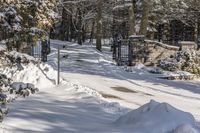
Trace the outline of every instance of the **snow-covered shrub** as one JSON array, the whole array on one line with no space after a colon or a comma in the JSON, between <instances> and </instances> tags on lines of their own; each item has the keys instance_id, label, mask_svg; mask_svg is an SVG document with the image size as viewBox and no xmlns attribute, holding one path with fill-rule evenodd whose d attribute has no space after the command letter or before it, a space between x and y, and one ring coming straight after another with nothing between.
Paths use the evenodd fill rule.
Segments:
<instances>
[{"instance_id":1,"label":"snow-covered shrub","mask_svg":"<svg viewBox=\"0 0 200 133\"><path fill-rule=\"evenodd\" d=\"M12 63L26 63L27 64L31 62L35 63L39 61L35 58L26 54L19 53L15 51L12 51L8 53L7 52L6 56L10 61Z\"/></svg>"},{"instance_id":2,"label":"snow-covered shrub","mask_svg":"<svg viewBox=\"0 0 200 133\"><path fill-rule=\"evenodd\" d=\"M14 51L8 52L4 51L0 51L0 67L4 68L7 67L11 68L12 67L17 67L19 71L20 70L23 70L23 65L26 65L30 63L37 64L41 61L40 60L26 54L21 53Z\"/></svg>"},{"instance_id":3,"label":"snow-covered shrub","mask_svg":"<svg viewBox=\"0 0 200 133\"><path fill-rule=\"evenodd\" d=\"M0 87L4 86L8 86L10 84L11 80L12 79L7 78L7 76L3 74L0 74Z\"/></svg>"},{"instance_id":4,"label":"snow-covered shrub","mask_svg":"<svg viewBox=\"0 0 200 133\"><path fill-rule=\"evenodd\" d=\"M6 105L10 102L11 102L16 99L16 98L21 96L25 97L35 93L39 90L32 84L27 83L27 84L19 82L14 82L14 83L5 75L0 73L0 121L2 121L4 117L8 112L8 109Z\"/></svg>"},{"instance_id":5,"label":"snow-covered shrub","mask_svg":"<svg viewBox=\"0 0 200 133\"><path fill-rule=\"evenodd\" d=\"M31 95L29 94L33 94L37 92L38 90L39 92L38 88L35 88L35 86L33 84L27 83L26 84L21 82L15 82L11 84L10 87L9 92L10 90L10 94L16 94L16 95L25 97Z\"/></svg>"},{"instance_id":6,"label":"snow-covered shrub","mask_svg":"<svg viewBox=\"0 0 200 133\"><path fill-rule=\"evenodd\" d=\"M171 56L168 58L162 59L164 60L159 61L158 66L165 70L170 71L185 71L198 75L200 75L200 53L197 51L187 50L185 51L180 51L176 53L177 54Z\"/></svg>"}]
</instances>

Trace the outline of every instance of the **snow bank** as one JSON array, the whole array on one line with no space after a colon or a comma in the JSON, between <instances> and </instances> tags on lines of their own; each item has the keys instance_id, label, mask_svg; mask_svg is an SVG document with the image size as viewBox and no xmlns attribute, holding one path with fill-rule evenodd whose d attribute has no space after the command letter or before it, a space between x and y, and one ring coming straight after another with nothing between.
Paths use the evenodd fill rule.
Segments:
<instances>
[{"instance_id":1,"label":"snow bank","mask_svg":"<svg viewBox=\"0 0 200 133\"><path fill-rule=\"evenodd\" d=\"M96 90L89 88L85 86L80 85L80 83L74 83L67 81L66 80L65 85L66 85L69 87L64 90L69 91L71 91L77 93L78 92L79 93L83 93L87 95L85 96L90 96L95 97L101 99L103 98L101 94L99 94Z\"/></svg>"},{"instance_id":2,"label":"snow bank","mask_svg":"<svg viewBox=\"0 0 200 133\"><path fill-rule=\"evenodd\" d=\"M1 63L3 62L3 64L0 70L1 73L6 75L15 82L19 82L28 83L35 85L36 87L40 89L43 88L47 88L52 87L56 84L57 76L57 71L53 69L50 65L43 63L40 62L40 60L26 54L21 53L14 51L10 51L12 52L2 52L2 58L0 58L1 61L0 62ZM4 60L8 61L4 63ZM62 78L61 81L62 82L63 82Z\"/></svg>"},{"instance_id":3,"label":"snow bank","mask_svg":"<svg viewBox=\"0 0 200 133\"><path fill-rule=\"evenodd\" d=\"M116 120L115 124L118 126L127 126L131 128L136 132L149 133L165 133L170 132L174 130L176 132L174 133L179 133L179 131L186 130L193 131L193 126L195 125L195 121L193 116L189 113L184 112L177 109L166 103L159 103L153 100L148 103L137 109L130 112L125 115L121 116L120 118ZM188 126L180 126L184 124L190 125ZM190 133L194 133L196 132L192 132ZM191 132L186 132L189 133Z\"/></svg>"},{"instance_id":4,"label":"snow bank","mask_svg":"<svg viewBox=\"0 0 200 133\"><path fill-rule=\"evenodd\" d=\"M145 65L143 64L138 64L133 67L136 69L141 69L145 68Z\"/></svg>"},{"instance_id":5,"label":"snow bank","mask_svg":"<svg viewBox=\"0 0 200 133\"><path fill-rule=\"evenodd\" d=\"M55 86L57 77L57 72L50 66L46 64L38 64L36 65L32 63L30 63L26 65L22 65L23 69L19 71L17 67L10 68L8 67L2 70L1 70L3 74L7 75L10 78L14 81L17 82L29 83L33 84L38 88L47 88Z\"/></svg>"},{"instance_id":6,"label":"snow bank","mask_svg":"<svg viewBox=\"0 0 200 133\"><path fill-rule=\"evenodd\" d=\"M163 74L164 78L166 76L174 76L172 77L179 76L192 76L195 74L188 73L190 72L182 71L172 72L168 71L164 71Z\"/></svg>"},{"instance_id":7,"label":"snow bank","mask_svg":"<svg viewBox=\"0 0 200 133\"><path fill-rule=\"evenodd\" d=\"M127 72L132 72L140 70L143 71L147 68L144 64L137 64L134 66L120 66L121 69Z\"/></svg>"},{"instance_id":8,"label":"snow bank","mask_svg":"<svg viewBox=\"0 0 200 133\"><path fill-rule=\"evenodd\" d=\"M102 96L99 92L93 89L82 85L78 82L73 83L68 81L65 81L63 85L65 89L66 92L67 90L67 94L69 94L73 97L74 94L76 97L76 99L87 100L98 101L98 103L102 108L105 112L116 115L118 118L121 115L125 114L130 111L130 109L122 107L119 103L115 102L111 102L107 99ZM63 88L62 85L61 88ZM94 97L95 99L95 100L93 99Z\"/></svg>"},{"instance_id":9,"label":"snow bank","mask_svg":"<svg viewBox=\"0 0 200 133\"><path fill-rule=\"evenodd\" d=\"M100 104L102 106L102 110L106 111L104 112L109 112L111 114L119 115L116 117L120 117L118 116L123 115L129 112L131 110L129 109L124 107L119 104L120 103L114 102L109 102L105 100L107 99L103 100L103 102L101 99Z\"/></svg>"}]
</instances>

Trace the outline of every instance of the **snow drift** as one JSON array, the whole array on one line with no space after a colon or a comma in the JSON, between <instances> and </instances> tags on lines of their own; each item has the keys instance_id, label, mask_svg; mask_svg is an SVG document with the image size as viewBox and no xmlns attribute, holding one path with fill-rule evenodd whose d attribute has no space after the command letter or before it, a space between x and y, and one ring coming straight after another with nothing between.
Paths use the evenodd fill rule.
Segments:
<instances>
[{"instance_id":1,"label":"snow drift","mask_svg":"<svg viewBox=\"0 0 200 133\"><path fill-rule=\"evenodd\" d=\"M2 70L2 73L5 74L14 81L28 83L34 84L37 88L46 88L53 87L56 83L56 79L57 74L55 70L53 70L53 68L48 65L44 64L38 64L36 65L32 63L27 64L29 65L22 65L22 69L20 70L19 71L17 67L10 68L8 67Z\"/></svg>"},{"instance_id":2,"label":"snow drift","mask_svg":"<svg viewBox=\"0 0 200 133\"><path fill-rule=\"evenodd\" d=\"M134 132L149 133L166 133L174 131L174 133L178 133L181 131L191 131L186 133L199 133L192 127L195 125L195 121L193 116L189 113L181 111L177 109L166 103L159 103L153 100L139 108L128 113L122 116L114 122L118 126L125 127L123 126L128 127L134 130Z\"/></svg>"}]
</instances>

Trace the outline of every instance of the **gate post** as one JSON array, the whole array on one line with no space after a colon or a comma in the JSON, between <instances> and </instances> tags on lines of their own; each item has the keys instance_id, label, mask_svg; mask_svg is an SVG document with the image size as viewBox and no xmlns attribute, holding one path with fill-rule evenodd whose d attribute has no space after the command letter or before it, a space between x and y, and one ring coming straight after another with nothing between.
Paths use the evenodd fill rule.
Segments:
<instances>
[{"instance_id":1,"label":"gate post","mask_svg":"<svg viewBox=\"0 0 200 133\"><path fill-rule=\"evenodd\" d=\"M118 50L116 51L118 51L117 55L118 53L117 63L119 66L122 65L121 58L121 50L122 40L118 40Z\"/></svg>"},{"instance_id":2,"label":"gate post","mask_svg":"<svg viewBox=\"0 0 200 133\"><path fill-rule=\"evenodd\" d=\"M145 47L143 45L145 38L145 36L143 35L133 35L135 36L130 36L129 39L130 43L129 44L129 65L133 65L133 62L135 65L138 59L138 61L140 60L140 56L137 55L142 53L139 53L139 50L142 48L140 48L141 46L144 51L145 49Z\"/></svg>"},{"instance_id":3,"label":"gate post","mask_svg":"<svg viewBox=\"0 0 200 133\"><path fill-rule=\"evenodd\" d=\"M51 50L50 42L51 44L50 39L51 38L48 38L47 43L48 43L47 48L48 46L47 50L47 54L50 54Z\"/></svg>"},{"instance_id":4,"label":"gate post","mask_svg":"<svg viewBox=\"0 0 200 133\"><path fill-rule=\"evenodd\" d=\"M42 43L42 47L41 54L42 58L41 56L43 62L46 62L47 60L47 47L48 43L47 45L47 40L43 40Z\"/></svg>"},{"instance_id":5,"label":"gate post","mask_svg":"<svg viewBox=\"0 0 200 133\"><path fill-rule=\"evenodd\" d=\"M34 45L35 44L31 43L31 56L35 57L34 56Z\"/></svg>"},{"instance_id":6,"label":"gate post","mask_svg":"<svg viewBox=\"0 0 200 133\"><path fill-rule=\"evenodd\" d=\"M130 40L129 39L128 46L128 62L129 64L127 65L132 66L133 64L133 46Z\"/></svg>"},{"instance_id":7,"label":"gate post","mask_svg":"<svg viewBox=\"0 0 200 133\"><path fill-rule=\"evenodd\" d=\"M113 60L114 60L118 59L116 57L116 52L117 42L114 38L113 45L113 49L112 47L113 51Z\"/></svg>"}]
</instances>

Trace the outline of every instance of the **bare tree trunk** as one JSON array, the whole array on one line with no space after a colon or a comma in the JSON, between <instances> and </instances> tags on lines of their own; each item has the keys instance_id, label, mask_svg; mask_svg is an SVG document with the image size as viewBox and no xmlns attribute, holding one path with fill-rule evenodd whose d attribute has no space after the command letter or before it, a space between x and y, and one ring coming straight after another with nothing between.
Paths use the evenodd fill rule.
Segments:
<instances>
[{"instance_id":1,"label":"bare tree trunk","mask_svg":"<svg viewBox=\"0 0 200 133\"><path fill-rule=\"evenodd\" d=\"M70 27L70 15L67 15L67 22L65 36L66 34L66 41L69 41Z\"/></svg>"},{"instance_id":2,"label":"bare tree trunk","mask_svg":"<svg viewBox=\"0 0 200 133\"><path fill-rule=\"evenodd\" d=\"M61 25L62 29L61 27L60 31L61 35L60 33L59 37L61 40L65 40L66 24L67 22L66 23L67 17L67 13L65 9L63 7L62 14L62 20Z\"/></svg>"},{"instance_id":3,"label":"bare tree trunk","mask_svg":"<svg viewBox=\"0 0 200 133\"><path fill-rule=\"evenodd\" d=\"M72 15L70 15L70 37L69 41L72 41L74 38L74 34L75 28L74 27Z\"/></svg>"},{"instance_id":4,"label":"bare tree trunk","mask_svg":"<svg viewBox=\"0 0 200 133\"><path fill-rule=\"evenodd\" d=\"M134 7L133 4L130 8L129 6L129 36L132 35L136 34L135 33L135 18Z\"/></svg>"},{"instance_id":5,"label":"bare tree trunk","mask_svg":"<svg viewBox=\"0 0 200 133\"><path fill-rule=\"evenodd\" d=\"M78 27L77 31L78 29L77 33L78 31L77 36L78 40L78 44L82 45L82 13L80 8L78 8L78 20L77 29Z\"/></svg>"},{"instance_id":6,"label":"bare tree trunk","mask_svg":"<svg viewBox=\"0 0 200 133\"><path fill-rule=\"evenodd\" d=\"M198 27L199 29L199 24L198 19L195 19L194 30L194 41L197 42L198 36L198 29L199 31Z\"/></svg>"},{"instance_id":7,"label":"bare tree trunk","mask_svg":"<svg viewBox=\"0 0 200 133\"><path fill-rule=\"evenodd\" d=\"M96 21L97 25L96 34L96 46L97 50L101 51L102 47L101 41L102 37L102 12L103 0L98 0L97 3L97 14Z\"/></svg>"},{"instance_id":8,"label":"bare tree trunk","mask_svg":"<svg viewBox=\"0 0 200 133\"><path fill-rule=\"evenodd\" d=\"M150 6L152 5L151 2L151 0L143 0L142 5L142 17L141 22L140 29L139 33L142 35L146 35L147 31L148 23L149 18L148 20L149 14L149 12L151 8Z\"/></svg>"},{"instance_id":9,"label":"bare tree trunk","mask_svg":"<svg viewBox=\"0 0 200 133\"><path fill-rule=\"evenodd\" d=\"M94 30L95 23L95 19L92 23L92 27L90 35L90 43L93 43Z\"/></svg>"},{"instance_id":10,"label":"bare tree trunk","mask_svg":"<svg viewBox=\"0 0 200 133\"><path fill-rule=\"evenodd\" d=\"M199 29L199 23L200 25L199 17L196 17L194 21L194 41L198 43ZM199 1L200 0L193 0L192 3L193 6L198 5Z\"/></svg>"},{"instance_id":11,"label":"bare tree trunk","mask_svg":"<svg viewBox=\"0 0 200 133\"><path fill-rule=\"evenodd\" d=\"M86 39L86 30L84 25L82 28L82 42L84 43Z\"/></svg>"}]
</instances>

